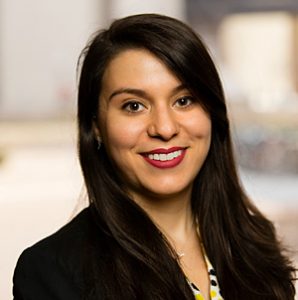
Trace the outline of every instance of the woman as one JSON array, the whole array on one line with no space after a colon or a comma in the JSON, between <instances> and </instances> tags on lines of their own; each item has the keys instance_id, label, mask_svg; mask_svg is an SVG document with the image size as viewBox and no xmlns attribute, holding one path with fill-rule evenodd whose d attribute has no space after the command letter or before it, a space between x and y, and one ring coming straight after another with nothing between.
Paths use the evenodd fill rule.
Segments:
<instances>
[{"instance_id":1,"label":"woman","mask_svg":"<svg viewBox=\"0 0 298 300\"><path fill-rule=\"evenodd\" d=\"M228 300L243 299L274 299L279 300L294 299L294 269L282 251L273 226L246 197L239 182L234 161L225 102L221 84L215 67L202 41L184 24L172 18L151 14L127 17L116 21L106 30L98 32L84 51L79 85L78 106L79 157L91 205L58 232L23 252L19 260L14 275L14 299L223 299Z\"/></svg>"}]
</instances>

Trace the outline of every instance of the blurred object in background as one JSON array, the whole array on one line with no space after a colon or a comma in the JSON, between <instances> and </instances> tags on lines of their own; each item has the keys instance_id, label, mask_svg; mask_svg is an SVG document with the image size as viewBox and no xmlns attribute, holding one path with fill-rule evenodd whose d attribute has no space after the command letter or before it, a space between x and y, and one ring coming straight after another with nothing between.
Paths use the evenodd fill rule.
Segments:
<instances>
[{"instance_id":1,"label":"blurred object in background","mask_svg":"<svg viewBox=\"0 0 298 300\"><path fill-rule=\"evenodd\" d=\"M298 17L290 12L253 12L233 15L225 17L219 29L222 58L224 65L228 65L229 70L237 80L237 85L244 95L242 99L234 99L232 94L228 94L228 98L232 101L231 109L236 125L235 129L239 162L243 167L263 172L276 173L287 173L298 174L298 75L297 71L298 49Z\"/></svg>"},{"instance_id":2,"label":"blurred object in background","mask_svg":"<svg viewBox=\"0 0 298 300\"><path fill-rule=\"evenodd\" d=\"M295 70L297 66L297 49L295 49L298 39L298 35L295 31L297 19L289 13L283 12L267 12L265 13L245 13L228 16L223 21L219 29L220 31L221 53L223 61L229 68L232 73L237 75L237 82L246 96L247 105L252 111L268 113L273 112L282 112L287 113L292 112L293 107L298 108L297 79Z\"/></svg>"},{"instance_id":3,"label":"blurred object in background","mask_svg":"<svg viewBox=\"0 0 298 300\"><path fill-rule=\"evenodd\" d=\"M162 0L164 1L156 0L145 1L133 0L114 0L110 1L106 1L106 12L110 19L121 18L130 15L142 13L158 13L167 15L183 20L186 18L186 2L183 0Z\"/></svg>"},{"instance_id":4,"label":"blurred object in background","mask_svg":"<svg viewBox=\"0 0 298 300\"><path fill-rule=\"evenodd\" d=\"M104 2L95 0L85 1L81 0L77 1L65 0L42 1L32 0L21 1L13 0L0 0L0 106L0 119L48 118L68 116L75 112L76 76L75 71L78 56L88 37L93 31L104 23Z\"/></svg>"},{"instance_id":5,"label":"blurred object in background","mask_svg":"<svg viewBox=\"0 0 298 300\"><path fill-rule=\"evenodd\" d=\"M259 125L252 125L248 126L241 125L235 130L237 133L234 138L236 142L236 149L240 165L244 168L265 173L278 174L289 174L298 175L298 127L267 127Z\"/></svg>"}]
</instances>

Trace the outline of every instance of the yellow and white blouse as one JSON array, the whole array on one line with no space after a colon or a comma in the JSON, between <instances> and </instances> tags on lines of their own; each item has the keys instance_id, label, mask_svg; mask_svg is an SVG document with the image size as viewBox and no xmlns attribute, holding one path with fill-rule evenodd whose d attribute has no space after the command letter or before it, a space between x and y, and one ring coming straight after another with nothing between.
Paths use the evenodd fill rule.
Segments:
<instances>
[{"instance_id":1,"label":"yellow and white blouse","mask_svg":"<svg viewBox=\"0 0 298 300\"><path fill-rule=\"evenodd\" d=\"M208 271L210 283L210 292L209 290L211 300L224 300L220 293L220 288L217 280L215 271L209 260L205 254L205 259ZM196 285L194 284L189 281L188 282L192 290L196 300L205 300L198 287L194 286Z\"/></svg>"}]
</instances>

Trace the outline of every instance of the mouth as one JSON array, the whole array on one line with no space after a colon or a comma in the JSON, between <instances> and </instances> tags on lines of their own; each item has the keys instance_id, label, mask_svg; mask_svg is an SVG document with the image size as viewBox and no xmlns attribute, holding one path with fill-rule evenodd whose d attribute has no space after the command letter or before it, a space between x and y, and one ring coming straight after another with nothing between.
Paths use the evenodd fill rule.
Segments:
<instances>
[{"instance_id":1,"label":"mouth","mask_svg":"<svg viewBox=\"0 0 298 300\"><path fill-rule=\"evenodd\" d=\"M148 158L152 160L161 161L169 161L182 155L182 150L176 150L178 151L174 151L167 154L166 153L162 153L148 154Z\"/></svg>"},{"instance_id":2,"label":"mouth","mask_svg":"<svg viewBox=\"0 0 298 300\"><path fill-rule=\"evenodd\" d=\"M173 147L169 149L158 148L160 149L155 149L152 151L144 153L142 155L147 162L153 166L159 168L171 168L175 167L181 163L186 153L187 148L177 147Z\"/></svg>"}]
</instances>

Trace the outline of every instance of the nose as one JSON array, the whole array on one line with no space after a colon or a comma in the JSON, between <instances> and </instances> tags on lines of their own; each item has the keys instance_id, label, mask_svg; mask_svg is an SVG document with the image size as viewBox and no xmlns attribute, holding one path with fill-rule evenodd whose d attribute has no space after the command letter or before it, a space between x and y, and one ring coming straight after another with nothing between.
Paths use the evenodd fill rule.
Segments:
<instances>
[{"instance_id":1,"label":"nose","mask_svg":"<svg viewBox=\"0 0 298 300\"><path fill-rule=\"evenodd\" d=\"M158 138L167 141L171 139L179 133L179 124L176 117L175 116L175 112L170 109L171 108L165 107L163 108L158 108L151 112L150 125L149 123L148 130L148 135L151 137Z\"/></svg>"}]
</instances>

